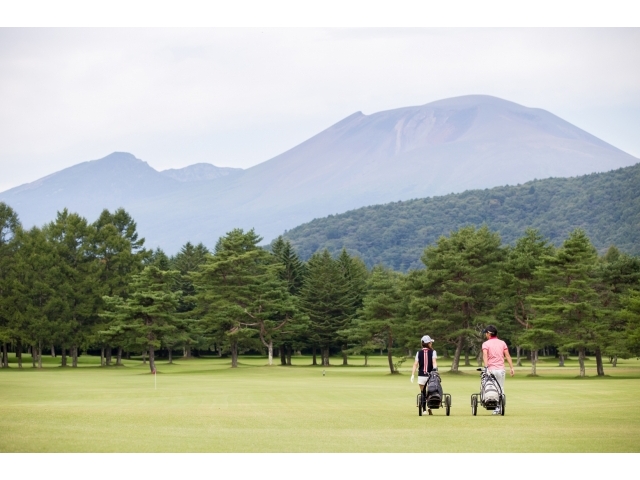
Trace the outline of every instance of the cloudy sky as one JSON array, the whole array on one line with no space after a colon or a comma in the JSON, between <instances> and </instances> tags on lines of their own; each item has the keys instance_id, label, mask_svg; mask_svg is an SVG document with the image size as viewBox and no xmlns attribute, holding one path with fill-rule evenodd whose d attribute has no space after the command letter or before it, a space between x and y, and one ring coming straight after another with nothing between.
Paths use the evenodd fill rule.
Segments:
<instances>
[{"instance_id":1,"label":"cloudy sky","mask_svg":"<svg viewBox=\"0 0 640 480\"><path fill-rule=\"evenodd\" d=\"M83 161L101 158L114 151L128 151L157 169L177 168L199 162L245 168L270 159L358 110L366 114L468 94L494 95L529 107L543 108L635 156L640 158L640 29L272 29L27 29L1 28L0 37L0 192Z\"/></svg>"}]
</instances>

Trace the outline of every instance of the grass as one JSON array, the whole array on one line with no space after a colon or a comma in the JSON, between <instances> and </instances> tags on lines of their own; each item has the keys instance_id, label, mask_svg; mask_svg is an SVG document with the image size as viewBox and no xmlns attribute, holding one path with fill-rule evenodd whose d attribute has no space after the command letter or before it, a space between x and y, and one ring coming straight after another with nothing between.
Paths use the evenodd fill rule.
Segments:
<instances>
[{"instance_id":1,"label":"grass","mask_svg":"<svg viewBox=\"0 0 640 480\"><path fill-rule=\"evenodd\" d=\"M137 360L125 361L125 367L100 367L98 357L81 356L79 369L59 368L59 358L44 358L44 369L32 369L29 360L21 371L14 362L0 373L0 452L640 452L640 361L620 360L616 368L605 365L606 377L595 377L595 361L587 362L587 379L578 378L577 362L571 360L561 369L553 358L540 360L537 378L527 377L529 366L518 367L515 378L506 378L507 408L505 417L496 417L482 408L474 418L469 405L470 394L479 391L479 377L474 367L462 367L463 375L446 374L446 360L439 358L444 390L452 395L453 405L450 418L438 409L433 416L418 417L415 402L417 386L409 382L411 361L404 362L400 375L389 375L385 357L371 357L366 368L361 357L350 357L350 366L335 365L327 368L310 366L310 357L293 357L293 366L266 366L265 357L241 357L239 369L231 369L229 359L178 359L174 365L158 362L157 389L147 367Z\"/></svg>"}]
</instances>

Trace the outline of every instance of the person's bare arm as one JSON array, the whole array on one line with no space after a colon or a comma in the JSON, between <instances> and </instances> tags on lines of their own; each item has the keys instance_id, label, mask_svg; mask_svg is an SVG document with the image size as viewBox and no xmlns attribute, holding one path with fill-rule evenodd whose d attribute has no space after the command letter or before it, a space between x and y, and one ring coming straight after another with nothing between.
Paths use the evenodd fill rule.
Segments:
<instances>
[{"instance_id":1,"label":"person's bare arm","mask_svg":"<svg viewBox=\"0 0 640 480\"><path fill-rule=\"evenodd\" d=\"M432 358L432 364L434 369L437 369L437 362L436 358Z\"/></svg>"},{"instance_id":2,"label":"person's bare arm","mask_svg":"<svg viewBox=\"0 0 640 480\"><path fill-rule=\"evenodd\" d=\"M505 356L510 366L510 375L513 376L514 376L514 370L513 366L512 359L508 350L509 349L506 349L504 350Z\"/></svg>"}]
</instances>

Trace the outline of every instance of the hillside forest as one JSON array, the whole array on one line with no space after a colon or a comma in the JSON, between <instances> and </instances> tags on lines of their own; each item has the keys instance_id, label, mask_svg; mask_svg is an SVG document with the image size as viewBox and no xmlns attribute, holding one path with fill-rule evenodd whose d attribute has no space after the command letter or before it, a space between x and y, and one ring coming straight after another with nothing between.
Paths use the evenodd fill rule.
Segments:
<instances>
[{"instance_id":1,"label":"hillside forest","mask_svg":"<svg viewBox=\"0 0 640 480\"><path fill-rule=\"evenodd\" d=\"M398 271L425 268L420 256L426 245L434 244L440 237L467 225L486 225L492 230L500 232L503 242L512 245L524 234L527 228L535 228L554 245L559 247L574 228L579 227L585 231L601 255L612 245L629 254L640 256L640 163L633 166L612 171L569 178L552 178L537 180L514 186L504 186L481 190L469 190L462 193L365 207L305 223L285 233L284 237L290 241L302 259L307 259L315 252L326 248L333 254L338 254L342 248L364 260L368 267L381 264Z\"/></svg>"},{"instance_id":2,"label":"hillside forest","mask_svg":"<svg viewBox=\"0 0 640 480\"><path fill-rule=\"evenodd\" d=\"M379 265L371 267L344 249L334 256L325 248L302 261L289 240L278 238L268 250L259 246L261 238L256 232L235 229L218 239L212 251L202 244L186 243L176 255L169 257L161 249L147 250L132 217L124 210L103 211L93 223L65 209L42 228L23 229L16 213L6 204L0 202L0 343L2 347L2 367L9 368L9 353L14 353L18 367L23 368L23 354L29 351L32 367L41 368L44 353L59 356L62 366L76 367L79 354L99 354L103 366L120 365L123 358L140 355L154 373L158 356L171 362L176 353L183 356L214 355L230 357L232 368L237 366L240 353L264 354L270 366L278 356L281 364L291 364L291 354L310 353L314 365L329 366L330 356L348 364L350 354L386 354L390 373L396 373L401 362L415 354L421 335L430 334L440 357L451 357L451 372L480 356L481 330L493 323L519 363L526 356L531 359L534 376L539 352L556 356L561 366L568 356L577 356L581 376L585 376L585 356L595 355L598 376L616 365L617 359L640 355L640 259L612 247L600 255L583 229L572 229L558 246L532 228L507 245L490 227L461 227L422 246L421 268L402 273Z\"/></svg>"}]
</instances>

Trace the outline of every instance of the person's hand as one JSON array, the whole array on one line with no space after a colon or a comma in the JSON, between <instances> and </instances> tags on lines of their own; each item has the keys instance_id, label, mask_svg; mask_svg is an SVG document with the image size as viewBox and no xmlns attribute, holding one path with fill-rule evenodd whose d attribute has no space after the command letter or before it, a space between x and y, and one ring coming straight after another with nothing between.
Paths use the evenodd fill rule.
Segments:
<instances>
[{"instance_id":1,"label":"person's hand","mask_svg":"<svg viewBox=\"0 0 640 480\"><path fill-rule=\"evenodd\" d=\"M513 378L514 374L514 368L512 367L510 367L510 374Z\"/></svg>"},{"instance_id":2,"label":"person's hand","mask_svg":"<svg viewBox=\"0 0 640 480\"><path fill-rule=\"evenodd\" d=\"M414 381L414 374L412 374L410 380L412 384Z\"/></svg>"},{"instance_id":3,"label":"person's hand","mask_svg":"<svg viewBox=\"0 0 640 480\"><path fill-rule=\"evenodd\" d=\"M435 367L431 370L436 372L439 370L437 369L439 368Z\"/></svg>"}]
</instances>

